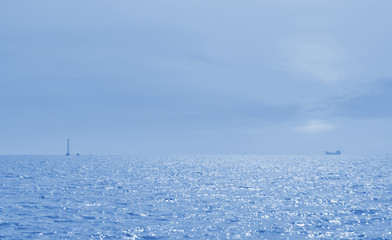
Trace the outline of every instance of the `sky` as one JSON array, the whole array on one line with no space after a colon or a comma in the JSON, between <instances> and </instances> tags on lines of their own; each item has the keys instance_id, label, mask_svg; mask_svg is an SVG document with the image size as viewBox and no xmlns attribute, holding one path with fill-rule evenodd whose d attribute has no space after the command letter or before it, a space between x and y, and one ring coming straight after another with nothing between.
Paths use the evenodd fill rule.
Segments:
<instances>
[{"instance_id":1,"label":"sky","mask_svg":"<svg viewBox=\"0 0 392 240\"><path fill-rule=\"evenodd\" d=\"M71 141L71 153L116 154L316 154L339 149L347 154L383 154L392 152L392 39L391 16L392 1L386 0L375 1L253 0L242 1L222 0L113 1L93 0L77 1L53 0L19 1L0 1L0 154L65 154L67 138Z\"/></svg>"}]
</instances>

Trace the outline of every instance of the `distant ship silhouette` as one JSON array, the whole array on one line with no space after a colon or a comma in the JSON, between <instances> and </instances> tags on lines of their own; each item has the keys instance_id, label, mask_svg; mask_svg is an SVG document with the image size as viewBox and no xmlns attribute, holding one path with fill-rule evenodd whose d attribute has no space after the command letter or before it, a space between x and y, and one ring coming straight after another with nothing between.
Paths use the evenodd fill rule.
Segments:
<instances>
[{"instance_id":1,"label":"distant ship silhouette","mask_svg":"<svg viewBox=\"0 0 392 240\"><path fill-rule=\"evenodd\" d=\"M341 151L339 150L335 151L337 152L329 152L327 151L326 150L325 155L341 155Z\"/></svg>"}]
</instances>

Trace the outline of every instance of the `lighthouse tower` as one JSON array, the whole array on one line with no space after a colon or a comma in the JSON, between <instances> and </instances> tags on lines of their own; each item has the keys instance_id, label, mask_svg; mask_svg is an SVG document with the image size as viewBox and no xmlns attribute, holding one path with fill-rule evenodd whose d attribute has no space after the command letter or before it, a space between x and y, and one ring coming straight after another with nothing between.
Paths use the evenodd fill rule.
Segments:
<instances>
[{"instance_id":1,"label":"lighthouse tower","mask_svg":"<svg viewBox=\"0 0 392 240\"><path fill-rule=\"evenodd\" d=\"M66 156L70 156L69 145L69 139L67 139L67 151Z\"/></svg>"}]
</instances>

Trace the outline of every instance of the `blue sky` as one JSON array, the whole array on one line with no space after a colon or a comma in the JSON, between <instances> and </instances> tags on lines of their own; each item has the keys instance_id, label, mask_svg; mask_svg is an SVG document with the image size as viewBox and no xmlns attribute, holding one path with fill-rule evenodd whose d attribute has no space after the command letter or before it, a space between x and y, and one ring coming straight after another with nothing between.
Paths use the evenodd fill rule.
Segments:
<instances>
[{"instance_id":1,"label":"blue sky","mask_svg":"<svg viewBox=\"0 0 392 240\"><path fill-rule=\"evenodd\" d=\"M325 150L341 149L344 153L390 153L392 138L392 67L392 31L390 27L392 2L388 1L280 1L261 0L239 1L107 1L98 0L73 1L4 1L0 2L0 153L37 154L64 153L67 138L71 139L72 152L105 154L248 153L321 153Z\"/></svg>"}]
</instances>

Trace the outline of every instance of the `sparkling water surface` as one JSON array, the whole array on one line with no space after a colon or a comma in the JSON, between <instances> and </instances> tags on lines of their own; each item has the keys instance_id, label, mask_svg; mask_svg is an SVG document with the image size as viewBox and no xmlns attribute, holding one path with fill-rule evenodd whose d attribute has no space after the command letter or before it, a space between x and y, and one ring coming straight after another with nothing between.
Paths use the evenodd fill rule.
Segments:
<instances>
[{"instance_id":1,"label":"sparkling water surface","mask_svg":"<svg viewBox=\"0 0 392 240\"><path fill-rule=\"evenodd\" d=\"M185 239L392 239L392 158L388 156L374 157L329 156L273 155L254 156L248 155L209 155L205 156L161 156L135 157L113 156L84 156L67 158L63 156L0 156L0 239Z\"/></svg>"}]
</instances>

